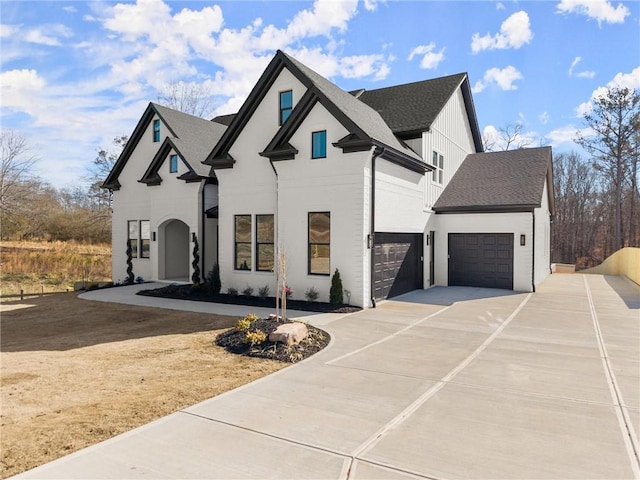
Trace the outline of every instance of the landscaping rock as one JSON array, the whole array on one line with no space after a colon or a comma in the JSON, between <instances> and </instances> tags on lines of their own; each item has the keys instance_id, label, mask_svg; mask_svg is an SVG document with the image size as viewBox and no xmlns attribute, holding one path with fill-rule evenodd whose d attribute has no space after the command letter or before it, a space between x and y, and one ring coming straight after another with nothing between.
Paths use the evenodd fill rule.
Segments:
<instances>
[{"instance_id":1,"label":"landscaping rock","mask_svg":"<svg viewBox=\"0 0 640 480\"><path fill-rule=\"evenodd\" d=\"M293 323L288 323L278 326L276 330L269 334L269 341L276 342L280 342L289 345L296 344L308 336L308 330L306 325L298 322Z\"/></svg>"}]
</instances>

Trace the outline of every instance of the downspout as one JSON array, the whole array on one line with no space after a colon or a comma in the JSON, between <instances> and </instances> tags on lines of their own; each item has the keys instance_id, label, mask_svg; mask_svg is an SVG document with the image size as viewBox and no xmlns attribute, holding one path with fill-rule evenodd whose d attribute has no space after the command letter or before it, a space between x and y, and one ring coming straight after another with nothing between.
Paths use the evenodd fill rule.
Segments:
<instances>
[{"instance_id":1,"label":"downspout","mask_svg":"<svg viewBox=\"0 0 640 480\"><path fill-rule=\"evenodd\" d=\"M372 154L371 169L371 181L370 216L370 227L369 242L370 252L370 290L371 304L373 308L376 308L376 301L374 297L374 283L375 281L374 276L375 254L375 182L376 160L378 157L384 153L384 147L376 146Z\"/></svg>"},{"instance_id":2,"label":"downspout","mask_svg":"<svg viewBox=\"0 0 640 480\"><path fill-rule=\"evenodd\" d=\"M277 263L279 255L279 217L278 213L279 199L279 177L277 171L273 162L269 156L269 162L274 173L276 182L276 199L274 212L275 224L275 237L274 241L275 251L277 257L274 261L276 280L275 294L276 296L276 317L278 317L279 295L279 280L278 276L279 269Z\"/></svg>"},{"instance_id":3,"label":"downspout","mask_svg":"<svg viewBox=\"0 0 640 480\"><path fill-rule=\"evenodd\" d=\"M535 208L532 211L532 267L531 278L532 292L535 292L535 266L536 268L535 259Z\"/></svg>"}]
</instances>

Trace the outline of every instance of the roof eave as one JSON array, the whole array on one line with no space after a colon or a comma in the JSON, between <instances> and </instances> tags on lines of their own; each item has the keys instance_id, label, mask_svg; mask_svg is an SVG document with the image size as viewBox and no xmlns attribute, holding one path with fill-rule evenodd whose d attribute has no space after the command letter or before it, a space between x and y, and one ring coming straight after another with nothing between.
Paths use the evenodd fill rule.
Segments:
<instances>
[{"instance_id":1,"label":"roof eave","mask_svg":"<svg viewBox=\"0 0 640 480\"><path fill-rule=\"evenodd\" d=\"M474 205L456 206L438 207L437 205L433 207L433 211L438 214L453 214L476 213L524 213L533 212L535 208L539 208L541 204L520 204L518 205Z\"/></svg>"}]
</instances>

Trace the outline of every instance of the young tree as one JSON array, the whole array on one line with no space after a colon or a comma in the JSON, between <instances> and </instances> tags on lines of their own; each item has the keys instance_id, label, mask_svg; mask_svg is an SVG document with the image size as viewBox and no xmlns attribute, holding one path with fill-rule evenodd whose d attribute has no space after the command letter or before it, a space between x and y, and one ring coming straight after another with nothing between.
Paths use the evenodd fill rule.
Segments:
<instances>
[{"instance_id":1,"label":"young tree","mask_svg":"<svg viewBox=\"0 0 640 480\"><path fill-rule=\"evenodd\" d=\"M531 146L535 143L535 139L525 133L523 124L519 122L512 124L508 124L503 127L489 131L485 130L482 139L484 150L488 152L495 151L502 151L527 148Z\"/></svg>"},{"instance_id":2,"label":"young tree","mask_svg":"<svg viewBox=\"0 0 640 480\"><path fill-rule=\"evenodd\" d=\"M613 229L612 250L616 251L624 246L622 209L625 185L630 181L630 175L633 169L634 160L638 153L634 145L640 126L640 94L636 91L626 88L610 88L604 94L595 99L592 111L585 115L584 119L590 133L577 135L576 142L592 155L595 167L612 187L614 221ZM634 178L633 185L638 184Z\"/></svg>"}]
</instances>

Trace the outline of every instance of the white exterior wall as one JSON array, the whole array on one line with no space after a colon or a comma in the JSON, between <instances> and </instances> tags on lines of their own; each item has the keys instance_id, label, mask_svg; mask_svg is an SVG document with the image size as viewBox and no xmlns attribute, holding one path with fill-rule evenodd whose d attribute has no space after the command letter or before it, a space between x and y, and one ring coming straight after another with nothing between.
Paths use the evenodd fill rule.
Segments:
<instances>
[{"instance_id":1,"label":"white exterior wall","mask_svg":"<svg viewBox=\"0 0 640 480\"><path fill-rule=\"evenodd\" d=\"M215 170L218 179L219 197L218 242L220 272L223 292L232 287L242 291L248 284L256 290L267 284L274 295L276 287L276 274L269 272L256 272L254 264L251 271L234 270L235 231L234 216L252 214L253 226L252 238L253 246L253 263L255 263L255 214L276 214L276 177L268 159L259 155L266 147L280 127L278 123L279 109L279 91L293 90L293 102L294 108L307 89L288 70L284 69L274 83L230 149L230 154L236 161L233 168Z\"/></svg>"},{"instance_id":2,"label":"white exterior wall","mask_svg":"<svg viewBox=\"0 0 640 480\"><path fill-rule=\"evenodd\" d=\"M426 208L431 209L440 195L468 154L476 152L461 89L459 87L452 96L431 126L429 131L423 133L423 149L422 156L426 163L432 164L432 151L436 151L444 156L444 166L443 185L433 182L430 172L425 185L425 195L424 200Z\"/></svg>"},{"instance_id":3,"label":"white exterior wall","mask_svg":"<svg viewBox=\"0 0 640 480\"><path fill-rule=\"evenodd\" d=\"M435 284L443 286L448 286L448 233L512 233L514 237L513 270L513 286L515 291L532 291L532 255L533 245L532 238L533 228L532 215L529 211L524 213L450 214L436 215L435 254ZM520 234L526 235L526 246L520 246Z\"/></svg>"},{"instance_id":4,"label":"white exterior wall","mask_svg":"<svg viewBox=\"0 0 640 480\"><path fill-rule=\"evenodd\" d=\"M534 285L537 286L550 274L550 213L549 208L547 183L545 182L540 208L535 209L534 213L535 217L535 262Z\"/></svg>"},{"instance_id":5,"label":"white exterior wall","mask_svg":"<svg viewBox=\"0 0 640 480\"><path fill-rule=\"evenodd\" d=\"M160 118L155 116L150 122L120 174L118 179L122 187L113 193L112 240L112 277L114 281L126 281L126 260L127 220L149 220L151 229L150 258L144 259L140 258L132 259L133 272L136 277L140 276L146 280L155 280L163 278L164 252L159 251L161 242L160 229L167 221L174 219L180 220L189 226L189 232L200 232L199 226L201 223L200 182L189 183L175 178L189 171L179 159L177 173L169 173L169 165L168 156L158 172L163 181L160 185L150 187L140 181L163 142L152 142L153 120ZM165 138L169 130L161 119L161 141ZM193 244L189 239L189 252L193 250ZM189 278L194 269L189 266ZM199 239L202 253L202 244L200 234ZM156 241L152 240L155 231Z\"/></svg>"}]
</instances>

